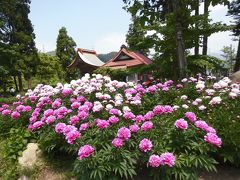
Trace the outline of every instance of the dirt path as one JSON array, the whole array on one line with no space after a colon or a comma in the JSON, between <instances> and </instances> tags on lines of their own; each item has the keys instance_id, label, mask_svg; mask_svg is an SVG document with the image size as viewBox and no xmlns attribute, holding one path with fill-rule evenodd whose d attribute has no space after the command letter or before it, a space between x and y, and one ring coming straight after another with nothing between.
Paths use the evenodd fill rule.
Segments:
<instances>
[{"instance_id":1,"label":"dirt path","mask_svg":"<svg viewBox=\"0 0 240 180\"><path fill-rule=\"evenodd\" d=\"M222 166L221 168L221 166L217 168L218 170L218 172L216 173L208 173L210 172L202 173L202 174L199 179L200 180L240 180L240 168L236 168L227 166Z\"/></svg>"}]
</instances>

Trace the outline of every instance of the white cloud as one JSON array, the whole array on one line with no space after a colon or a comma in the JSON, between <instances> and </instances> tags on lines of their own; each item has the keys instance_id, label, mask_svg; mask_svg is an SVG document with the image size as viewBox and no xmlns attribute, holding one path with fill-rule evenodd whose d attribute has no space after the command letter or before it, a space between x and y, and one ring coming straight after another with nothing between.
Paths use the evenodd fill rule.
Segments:
<instances>
[{"instance_id":1,"label":"white cloud","mask_svg":"<svg viewBox=\"0 0 240 180\"><path fill-rule=\"evenodd\" d=\"M98 54L103 53L108 53L112 51L119 51L120 47L122 44L126 44L126 39L125 34L121 33L110 33L112 34L108 34L100 38L95 42L94 47L94 48Z\"/></svg>"},{"instance_id":2,"label":"white cloud","mask_svg":"<svg viewBox=\"0 0 240 180\"><path fill-rule=\"evenodd\" d=\"M237 49L237 43L239 42L231 40L235 37L231 36L232 33L230 32L219 32L221 33L217 33L210 36L208 40L208 53L221 53L221 48L222 50L223 46L230 46L232 43L233 48Z\"/></svg>"}]
</instances>

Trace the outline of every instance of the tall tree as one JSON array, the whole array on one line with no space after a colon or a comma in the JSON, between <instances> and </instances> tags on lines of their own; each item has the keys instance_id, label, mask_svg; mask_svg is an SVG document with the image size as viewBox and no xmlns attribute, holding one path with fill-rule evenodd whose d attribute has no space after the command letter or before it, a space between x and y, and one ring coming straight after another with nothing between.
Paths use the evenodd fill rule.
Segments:
<instances>
[{"instance_id":1,"label":"tall tree","mask_svg":"<svg viewBox=\"0 0 240 180\"><path fill-rule=\"evenodd\" d=\"M75 50L76 46L76 44L73 39L69 36L68 37L67 31L65 27L62 27L59 31L59 33L57 39L57 43L56 54L60 60L61 65L64 73L63 72L63 77L65 81L69 82L72 79L76 78L76 73L66 68L69 66L72 60L75 56L76 54Z\"/></svg>"},{"instance_id":2,"label":"tall tree","mask_svg":"<svg viewBox=\"0 0 240 180\"><path fill-rule=\"evenodd\" d=\"M233 45L228 46L224 46L222 50L220 50L224 53L220 55L224 58L227 65L231 74L233 72L233 68L236 54L235 55L235 50L232 46Z\"/></svg>"},{"instance_id":3,"label":"tall tree","mask_svg":"<svg viewBox=\"0 0 240 180\"><path fill-rule=\"evenodd\" d=\"M59 77L59 72L61 72L61 66L59 62L59 58L55 56L53 56L43 53L39 53L40 62L38 67L37 70L36 76L40 81L40 83L44 83L52 84L58 82L59 82L60 78Z\"/></svg>"},{"instance_id":4,"label":"tall tree","mask_svg":"<svg viewBox=\"0 0 240 180\"><path fill-rule=\"evenodd\" d=\"M150 30L155 30L156 32L152 39L154 43L155 50L164 49L165 53L159 56L171 57L173 58L174 66L172 67L179 67L174 71L178 71L178 76L180 77L185 75L187 65L186 63L185 44L183 32L184 31L186 22L188 19L185 15L189 13L185 4L181 1L171 0L167 1L153 0L137 1L139 0L123 0L127 5L126 9L134 16L138 16L143 27L147 27L149 31ZM159 38L159 34L163 35L163 38ZM170 27L171 29L167 30L166 27ZM170 41L171 45L169 43Z\"/></svg>"},{"instance_id":5,"label":"tall tree","mask_svg":"<svg viewBox=\"0 0 240 180\"><path fill-rule=\"evenodd\" d=\"M203 21L203 25L204 27L202 33L203 31L202 46L202 55L207 55L208 45L208 37L212 34L220 31L224 31L229 30L229 27L227 25L223 24L220 22L210 24L211 20L209 17L209 8L211 4L211 6L222 5L229 5L229 0L204 0L204 12L203 16L204 20Z\"/></svg>"},{"instance_id":6,"label":"tall tree","mask_svg":"<svg viewBox=\"0 0 240 180\"><path fill-rule=\"evenodd\" d=\"M27 17L30 12L30 6L31 0L7 0L9 1L0 0L0 22L4 22L0 26L1 41L0 44L1 49L0 50L2 55L4 56L5 66L9 68L11 76L14 76L14 80L16 79L15 76L18 76L19 84L19 90L21 91L23 90L22 79L22 74L29 81L36 71L36 67L39 60L37 56L37 51L34 40L35 36L33 32L33 27L29 18Z\"/></svg>"},{"instance_id":7,"label":"tall tree","mask_svg":"<svg viewBox=\"0 0 240 180\"><path fill-rule=\"evenodd\" d=\"M132 19L132 24L129 25L129 29L127 35L126 34L126 39L128 46L128 47L130 50L139 51L144 54L148 54L149 52L149 47L150 49L152 45L151 42L152 42L151 39L148 38L147 34L147 30L143 28L142 28L140 20L137 16L133 16Z\"/></svg>"},{"instance_id":8,"label":"tall tree","mask_svg":"<svg viewBox=\"0 0 240 180\"><path fill-rule=\"evenodd\" d=\"M233 35L237 37L236 38L238 41L238 45L237 54L235 59L234 72L238 71L239 69L240 71L240 0L235 0L231 2L230 7L228 13L230 15L234 18Z\"/></svg>"},{"instance_id":9,"label":"tall tree","mask_svg":"<svg viewBox=\"0 0 240 180\"><path fill-rule=\"evenodd\" d=\"M199 55L199 35L196 35L195 39L196 39L194 43L195 44L194 51L194 55ZM198 0L196 0L196 3L194 8L195 10L195 16L198 17L199 15L199 11L200 1ZM197 31L199 31L198 28L199 28L199 24L197 20L195 23L195 27Z\"/></svg>"},{"instance_id":10,"label":"tall tree","mask_svg":"<svg viewBox=\"0 0 240 180\"><path fill-rule=\"evenodd\" d=\"M204 22L204 26L207 27L209 24L209 8L211 1L209 0L204 0L204 20L205 18ZM202 51L202 55L207 55L207 51L208 45L207 47L208 43L208 37L209 35L205 33L203 36L203 44Z\"/></svg>"}]
</instances>

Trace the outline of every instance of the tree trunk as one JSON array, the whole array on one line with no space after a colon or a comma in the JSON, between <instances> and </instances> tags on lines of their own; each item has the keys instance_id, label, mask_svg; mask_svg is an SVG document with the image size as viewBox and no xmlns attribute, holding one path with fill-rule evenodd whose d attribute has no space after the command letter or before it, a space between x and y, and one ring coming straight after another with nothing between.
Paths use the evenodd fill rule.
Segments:
<instances>
[{"instance_id":1,"label":"tree trunk","mask_svg":"<svg viewBox=\"0 0 240 180\"><path fill-rule=\"evenodd\" d=\"M195 42L194 54L197 55L199 55L199 36L197 35ZM195 15L196 17L199 16L199 0L196 0L197 2L196 1L197 5L195 11ZM196 30L198 30L198 26L199 26L198 22L196 20L195 26Z\"/></svg>"},{"instance_id":2,"label":"tree trunk","mask_svg":"<svg viewBox=\"0 0 240 180\"><path fill-rule=\"evenodd\" d=\"M205 29L208 25L208 18L209 14L208 9L210 4L209 0L205 0L204 3L204 11L205 21L204 25L205 23ZM203 44L202 55L207 55L208 41L208 35L205 33L203 36Z\"/></svg>"},{"instance_id":3,"label":"tree trunk","mask_svg":"<svg viewBox=\"0 0 240 180\"><path fill-rule=\"evenodd\" d=\"M16 76L13 76L14 80L15 88L16 88L16 92L20 91L18 90L18 86L16 78Z\"/></svg>"},{"instance_id":4,"label":"tree trunk","mask_svg":"<svg viewBox=\"0 0 240 180\"><path fill-rule=\"evenodd\" d=\"M23 88L22 77L20 73L18 76L19 90L21 92L23 92Z\"/></svg>"},{"instance_id":5,"label":"tree trunk","mask_svg":"<svg viewBox=\"0 0 240 180\"><path fill-rule=\"evenodd\" d=\"M28 89L31 89L32 87L32 80L31 76L28 80Z\"/></svg>"},{"instance_id":6,"label":"tree trunk","mask_svg":"<svg viewBox=\"0 0 240 180\"><path fill-rule=\"evenodd\" d=\"M240 38L239 36L238 47L236 58L236 61L234 67L234 72L236 72L240 70Z\"/></svg>"},{"instance_id":7,"label":"tree trunk","mask_svg":"<svg viewBox=\"0 0 240 180\"><path fill-rule=\"evenodd\" d=\"M179 69L179 77L182 78L186 76L187 63L186 60L185 47L183 35L183 33L182 28L183 30L182 23L182 19L180 11L181 7L180 1L178 0L172 0L172 3L173 11L175 15L175 19L176 23L175 22L176 40L176 48L177 58Z\"/></svg>"}]
</instances>

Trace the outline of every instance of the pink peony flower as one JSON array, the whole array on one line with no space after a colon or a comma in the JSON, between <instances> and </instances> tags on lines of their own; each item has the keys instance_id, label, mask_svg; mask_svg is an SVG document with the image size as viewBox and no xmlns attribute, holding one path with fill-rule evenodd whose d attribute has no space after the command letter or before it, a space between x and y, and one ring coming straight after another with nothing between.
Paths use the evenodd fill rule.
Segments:
<instances>
[{"instance_id":1,"label":"pink peony flower","mask_svg":"<svg viewBox=\"0 0 240 180\"><path fill-rule=\"evenodd\" d=\"M144 139L140 141L139 147L141 151L146 152L151 150L153 146L151 141L148 139L144 138Z\"/></svg>"},{"instance_id":2,"label":"pink peony flower","mask_svg":"<svg viewBox=\"0 0 240 180\"><path fill-rule=\"evenodd\" d=\"M88 112L84 111L78 111L78 115L77 115L80 119L84 120L88 118L89 114Z\"/></svg>"},{"instance_id":3,"label":"pink peony flower","mask_svg":"<svg viewBox=\"0 0 240 180\"><path fill-rule=\"evenodd\" d=\"M108 128L110 124L109 123L109 122L105 120L97 119L96 122L98 124L96 124L98 128L103 129L104 129Z\"/></svg>"},{"instance_id":4,"label":"pink peony flower","mask_svg":"<svg viewBox=\"0 0 240 180\"><path fill-rule=\"evenodd\" d=\"M29 95L29 100L33 102L37 99L37 96L33 95L31 95L30 97Z\"/></svg>"},{"instance_id":5,"label":"pink peony flower","mask_svg":"<svg viewBox=\"0 0 240 180\"><path fill-rule=\"evenodd\" d=\"M70 88L66 88L62 90L62 94L65 96L71 95L73 92L74 91Z\"/></svg>"},{"instance_id":6,"label":"pink peony flower","mask_svg":"<svg viewBox=\"0 0 240 180\"><path fill-rule=\"evenodd\" d=\"M183 88L183 85L182 84L178 84L177 83L176 88L179 89Z\"/></svg>"},{"instance_id":7,"label":"pink peony flower","mask_svg":"<svg viewBox=\"0 0 240 180\"><path fill-rule=\"evenodd\" d=\"M222 142L221 139L222 138L220 138L214 133L208 133L204 136L204 140L208 143L218 147L221 147Z\"/></svg>"},{"instance_id":8,"label":"pink peony flower","mask_svg":"<svg viewBox=\"0 0 240 180\"><path fill-rule=\"evenodd\" d=\"M137 115L134 120L138 123L145 121L145 119L143 115Z\"/></svg>"},{"instance_id":9,"label":"pink peony flower","mask_svg":"<svg viewBox=\"0 0 240 180\"><path fill-rule=\"evenodd\" d=\"M123 140L119 138L114 138L112 142L112 145L117 148L119 148L123 146Z\"/></svg>"},{"instance_id":10,"label":"pink peony flower","mask_svg":"<svg viewBox=\"0 0 240 180\"><path fill-rule=\"evenodd\" d=\"M37 121L37 116L32 116L29 118L29 122L32 123L33 123Z\"/></svg>"},{"instance_id":11,"label":"pink peony flower","mask_svg":"<svg viewBox=\"0 0 240 180\"><path fill-rule=\"evenodd\" d=\"M18 119L20 117L20 113L16 111L15 111L11 113L11 118L14 119Z\"/></svg>"},{"instance_id":12,"label":"pink peony flower","mask_svg":"<svg viewBox=\"0 0 240 180\"><path fill-rule=\"evenodd\" d=\"M81 147L78 152L78 155L80 159L81 160L92 155L94 152L94 148L90 145L85 145Z\"/></svg>"},{"instance_id":13,"label":"pink peony flower","mask_svg":"<svg viewBox=\"0 0 240 180\"><path fill-rule=\"evenodd\" d=\"M60 99L56 99L52 104L52 108L55 109L60 107L61 105L61 100Z\"/></svg>"},{"instance_id":14,"label":"pink peony flower","mask_svg":"<svg viewBox=\"0 0 240 180\"><path fill-rule=\"evenodd\" d=\"M32 109L32 107L30 106L25 106L23 110L23 112L30 112Z\"/></svg>"},{"instance_id":15,"label":"pink peony flower","mask_svg":"<svg viewBox=\"0 0 240 180\"><path fill-rule=\"evenodd\" d=\"M65 139L66 137L66 139L69 144L73 144L76 139L80 138L80 134L81 136L80 132L79 132L75 130L74 130L72 131L71 131L67 133Z\"/></svg>"},{"instance_id":16,"label":"pink peony flower","mask_svg":"<svg viewBox=\"0 0 240 180\"><path fill-rule=\"evenodd\" d=\"M216 130L212 127L209 126L206 130L206 132L211 133L212 133L216 134Z\"/></svg>"},{"instance_id":17,"label":"pink peony flower","mask_svg":"<svg viewBox=\"0 0 240 180\"><path fill-rule=\"evenodd\" d=\"M79 131L81 132L87 130L89 127L90 126L89 123L84 123L80 125Z\"/></svg>"},{"instance_id":18,"label":"pink peony flower","mask_svg":"<svg viewBox=\"0 0 240 180\"><path fill-rule=\"evenodd\" d=\"M16 107L16 111L20 112L24 112L22 111L26 108L25 107L24 105L20 105Z\"/></svg>"},{"instance_id":19,"label":"pink peony flower","mask_svg":"<svg viewBox=\"0 0 240 180\"><path fill-rule=\"evenodd\" d=\"M66 125L63 130L63 134L66 136L70 131L77 131L77 128L74 126L70 125Z\"/></svg>"},{"instance_id":20,"label":"pink peony flower","mask_svg":"<svg viewBox=\"0 0 240 180\"><path fill-rule=\"evenodd\" d=\"M139 126L136 124L132 124L134 125L130 125L129 128L132 133L137 133L139 129Z\"/></svg>"},{"instance_id":21,"label":"pink peony flower","mask_svg":"<svg viewBox=\"0 0 240 180\"><path fill-rule=\"evenodd\" d=\"M182 119L178 119L175 123L176 124L174 124L176 128L186 130L188 128L188 124L186 120L185 122L185 120L181 118Z\"/></svg>"},{"instance_id":22,"label":"pink peony flower","mask_svg":"<svg viewBox=\"0 0 240 180\"><path fill-rule=\"evenodd\" d=\"M77 101L82 102L82 103L86 101L86 98L82 96L78 96L77 99Z\"/></svg>"},{"instance_id":23,"label":"pink peony flower","mask_svg":"<svg viewBox=\"0 0 240 180\"><path fill-rule=\"evenodd\" d=\"M145 120L151 120L154 116L154 115L153 111L151 111L147 112L144 116Z\"/></svg>"},{"instance_id":24,"label":"pink peony flower","mask_svg":"<svg viewBox=\"0 0 240 180\"><path fill-rule=\"evenodd\" d=\"M84 111L87 112L90 110L89 106L85 105L83 105L78 108L78 112Z\"/></svg>"},{"instance_id":25,"label":"pink peony flower","mask_svg":"<svg viewBox=\"0 0 240 180\"><path fill-rule=\"evenodd\" d=\"M54 114L54 110L52 109L48 109L44 111L44 116L46 117L50 116Z\"/></svg>"},{"instance_id":26,"label":"pink peony flower","mask_svg":"<svg viewBox=\"0 0 240 180\"><path fill-rule=\"evenodd\" d=\"M164 113L168 113L166 114L171 113L174 111L173 107L172 107L169 105L165 105L164 108L165 108Z\"/></svg>"},{"instance_id":27,"label":"pink peony flower","mask_svg":"<svg viewBox=\"0 0 240 180\"><path fill-rule=\"evenodd\" d=\"M121 111L118 109L113 108L109 110L109 114L114 115L121 115Z\"/></svg>"},{"instance_id":28,"label":"pink peony flower","mask_svg":"<svg viewBox=\"0 0 240 180\"><path fill-rule=\"evenodd\" d=\"M81 104L78 102L74 102L71 104L71 108L74 109L78 109Z\"/></svg>"},{"instance_id":29,"label":"pink peony flower","mask_svg":"<svg viewBox=\"0 0 240 180\"><path fill-rule=\"evenodd\" d=\"M194 122L198 119L197 118L195 114L196 113L190 112L186 112L185 115L185 117L189 119L189 121Z\"/></svg>"},{"instance_id":30,"label":"pink peony flower","mask_svg":"<svg viewBox=\"0 0 240 180\"><path fill-rule=\"evenodd\" d=\"M32 127L33 129L37 129L41 128L44 124L44 122L40 121L35 121L37 122L33 123Z\"/></svg>"},{"instance_id":31,"label":"pink peony flower","mask_svg":"<svg viewBox=\"0 0 240 180\"><path fill-rule=\"evenodd\" d=\"M127 128L125 127L121 127L118 131L117 136L118 138L122 138L120 139L126 140L130 139L131 135L131 131Z\"/></svg>"},{"instance_id":32,"label":"pink peony flower","mask_svg":"<svg viewBox=\"0 0 240 180\"><path fill-rule=\"evenodd\" d=\"M49 115L46 119L46 123L49 124L53 123L56 119L56 117L52 115L50 117Z\"/></svg>"},{"instance_id":33,"label":"pink peony flower","mask_svg":"<svg viewBox=\"0 0 240 180\"><path fill-rule=\"evenodd\" d=\"M119 120L119 118L115 116L111 116L110 118L109 116L108 122L110 122L112 124L116 124Z\"/></svg>"},{"instance_id":34,"label":"pink peony flower","mask_svg":"<svg viewBox=\"0 0 240 180\"><path fill-rule=\"evenodd\" d=\"M198 128L203 130L206 131L207 131L208 127L209 128L208 124L204 121L198 120L200 121L195 121L194 125Z\"/></svg>"},{"instance_id":35,"label":"pink peony flower","mask_svg":"<svg viewBox=\"0 0 240 180\"><path fill-rule=\"evenodd\" d=\"M11 110L7 109L6 109L2 111L2 115L5 116L9 115L13 112Z\"/></svg>"},{"instance_id":36,"label":"pink peony flower","mask_svg":"<svg viewBox=\"0 0 240 180\"><path fill-rule=\"evenodd\" d=\"M144 131L148 131L153 128L153 123L151 121L147 121L143 123L141 127L141 130Z\"/></svg>"},{"instance_id":37,"label":"pink peony flower","mask_svg":"<svg viewBox=\"0 0 240 180\"><path fill-rule=\"evenodd\" d=\"M164 113L165 111L165 110L164 106L158 105L154 107L153 111L155 115L160 115Z\"/></svg>"},{"instance_id":38,"label":"pink peony flower","mask_svg":"<svg viewBox=\"0 0 240 180\"><path fill-rule=\"evenodd\" d=\"M3 104L2 107L4 109L8 109L10 106L7 104Z\"/></svg>"},{"instance_id":39,"label":"pink peony flower","mask_svg":"<svg viewBox=\"0 0 240 180\"><path fill-rule=\"evenodd\" d=\"M66 124L64 123L58 123L57 125L56 123L55 129L56 133L61 134L59 133L63 133L64 128L65 130Z\"/></svg>"},{"instance_id":40,"label":"pink peony flower","mask_svg":"<svg viewBox=\"0 0 240 180\"><path fill-rule=\"evenodd\" d=\"M148 165L152 167L159 167L161 162L160 157L161 156L155 155L151 155L148 161Z\"/></svg>"},{"instance_id":41,"label":"pink peony flower","mask_svg":"<svg viewBox=\"0 0 240 180\"><path fill-rule=\"evenodd\" d=\"M70 123L72 125L76 125L79 121L80 120L78 116L73 116L71 117L70 118L69 124Z\"/></svg>"},{"instance_id":42,"label":"pink peony flower","mask_svg":"<svg viewBox=\"0 0 240 180\"><path fill-rule=\"evenodd\" d=\"M123 117L127 120L134 119L135 117L135 115L131 112L125 112L123 115Z\"/></svg>"},{"instance_id":43,"label":"pink peony flower","mask_svg":"<svg viewBox=\"0 0 240 180\"><path fill-rule=\"evenodd\" d=\"M176 159L174 155L171 153L167 152L162 154L161 153L160 160L160 164L162 165L166 165L170 167L173 167L175 163L175 159Z\"/></svg>"}]
</instances>

